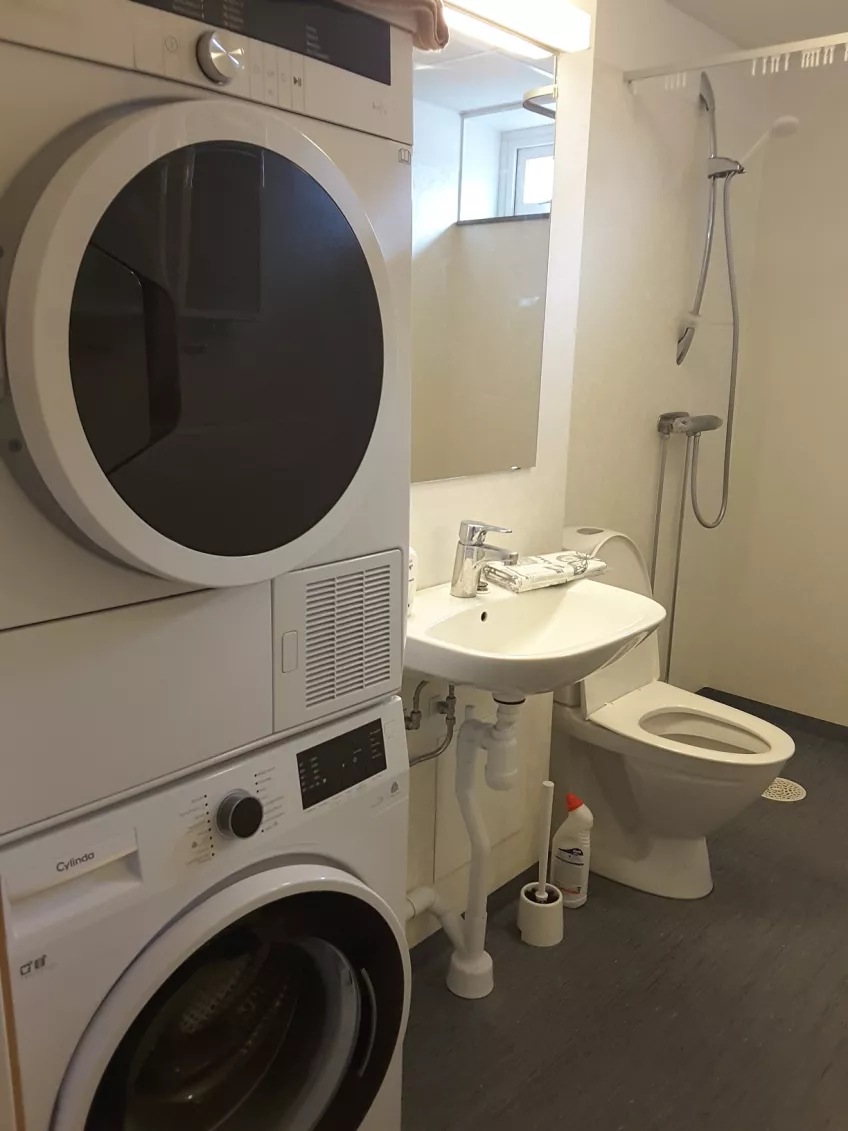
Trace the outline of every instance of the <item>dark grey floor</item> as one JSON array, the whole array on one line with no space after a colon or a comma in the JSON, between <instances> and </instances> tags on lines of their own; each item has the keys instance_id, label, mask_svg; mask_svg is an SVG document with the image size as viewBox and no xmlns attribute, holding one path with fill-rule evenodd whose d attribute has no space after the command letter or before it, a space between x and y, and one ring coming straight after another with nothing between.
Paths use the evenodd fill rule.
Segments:
<instances>
[{"instance_id":1,"label":"dark grey floor","mask_svg":"<svg viewBox=\"0 0 848 1131\"><path fill-rule=\"evenodd\" d=\"M413 1005L405 1055L405 1131L825 1131L848 1131L848 743L838 729L757 709L791 730L799 751L784 773L808 788L808 799L794 805L761 801L710 840L715 889L709 898L691 903L659 899L593 876L588 905L566 914L566 942L547 952L522 946L514 926L513 902L491 916L489 946L497 970L493 996L476 1004L453 998L443 984L448 947L431 939L414 953Z\"/></svg>"}]
</instances>

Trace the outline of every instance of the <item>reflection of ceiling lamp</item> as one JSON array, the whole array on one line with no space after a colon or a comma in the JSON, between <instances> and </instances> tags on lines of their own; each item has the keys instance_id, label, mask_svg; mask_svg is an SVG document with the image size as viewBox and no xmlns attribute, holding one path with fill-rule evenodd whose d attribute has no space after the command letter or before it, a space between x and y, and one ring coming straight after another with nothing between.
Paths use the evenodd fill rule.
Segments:
<instances>
[{"instance_id":1,"label":"reflection of ceiling lamp","mask_svg":"<svg viewBox=\"0 0 848 1131\"><path fill-rule=\"evenodd\" d=\"M591 41L591 16L568 0L480 0L449 0L448 19L450 24L450 12L459 9L466 13L479 17L490 25L515 34L540 46L548 47L548 53L581 51L589 48Z\"/></svg>"},{"instance_id":2,"label":"reflection of ceiling lamp","mask_svg":"<svg viewBox=\"0 0 848 1131\"><path fill-rule=\"evenodd\" d=\"M452 6L445 5L445 15L449 28L457 34L507 54L530 60L539 60L548 58L555 52L551 49L531 41L511 31Z\"/></svg>"}]
</instances>

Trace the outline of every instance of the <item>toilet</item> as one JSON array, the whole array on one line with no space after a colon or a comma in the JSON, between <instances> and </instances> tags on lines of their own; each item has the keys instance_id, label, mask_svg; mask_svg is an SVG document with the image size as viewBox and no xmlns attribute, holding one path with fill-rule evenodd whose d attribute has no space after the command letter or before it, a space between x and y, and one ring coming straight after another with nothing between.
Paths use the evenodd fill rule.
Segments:
<instances>
[{"instance_id":1,"label":"toilet","mask_svg":"<svg viewBox=\"0 0 848 1131\"><path fill-rule=\"evenodd\" d=\"M713 886L706 837L755 801L778 775L795 750L789 735L763 720L661 681L657 635L653 634L629 652L575 686L561 689L554 697L551 773L560 794L576 793L587 803L595 818L592 840L591 871L642 891L671 898L694 899L708 895ZM581 550L608 563L602 582L650 596L652 591L644 560L630 537L611 530L580 527L564 530L564 548Z\"/></svg>"}]
</instances>

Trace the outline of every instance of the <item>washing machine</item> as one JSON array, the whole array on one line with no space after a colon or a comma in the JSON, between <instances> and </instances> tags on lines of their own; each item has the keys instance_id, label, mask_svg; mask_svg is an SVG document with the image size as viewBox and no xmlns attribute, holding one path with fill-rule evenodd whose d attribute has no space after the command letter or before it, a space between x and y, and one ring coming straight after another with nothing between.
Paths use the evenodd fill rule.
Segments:
<instances>
[{"instance_id":1,"label":"washing machine","mask_svg":"<svg viewBox=\"0 0 848 1131\"><path fill-rule=\"evenodd\" d=\"M409 771L401 704L393 700L302 736L275 742L230 765L189 777L0 851L8 1025L17 1126L35 1131L398 1131L400 1127L400 1051L408 1013L411 969L401 919L405 887Z\"/></svg>"},{"instance_id":2,"label":"washing machine","mask_svg":"<svg viewBox=\"0 0 848 1131\"><path fill-rule=\"evenodd\" d=\"M7 110L0 144L0 286L4 363L0 392L0 714L11 720L14 771L0 808L0 837L139 788L275 734L292 733L391 694L400 686L408 535L411 36L337 3L259 0L0 0L0 99Z\"/></svg>"}]
</instances>

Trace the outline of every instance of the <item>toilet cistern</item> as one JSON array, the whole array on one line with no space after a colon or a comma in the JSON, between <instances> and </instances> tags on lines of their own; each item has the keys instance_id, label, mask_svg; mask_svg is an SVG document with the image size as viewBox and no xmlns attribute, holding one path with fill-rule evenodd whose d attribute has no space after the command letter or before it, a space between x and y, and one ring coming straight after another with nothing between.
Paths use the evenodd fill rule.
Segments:
<instances>
[{"instance_id":1,"label":"toilet cistern","mask_svg":"<svg viewBox=\"0 0 848 1131\"><path fill-rule=\"evenodd\" d=\"M497 561L512 565L517 564L519 557L518 552L487 544L485 539L489 533L504 534L512 534L512 529L471 520L462 520L460 527L450 591L453 597L472 598L476 596L479 589L487 587L482 578L483 570L488 563Z\"/></svg>"}]
</instances>

